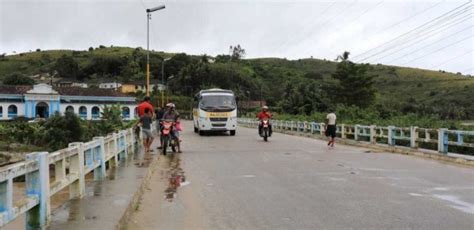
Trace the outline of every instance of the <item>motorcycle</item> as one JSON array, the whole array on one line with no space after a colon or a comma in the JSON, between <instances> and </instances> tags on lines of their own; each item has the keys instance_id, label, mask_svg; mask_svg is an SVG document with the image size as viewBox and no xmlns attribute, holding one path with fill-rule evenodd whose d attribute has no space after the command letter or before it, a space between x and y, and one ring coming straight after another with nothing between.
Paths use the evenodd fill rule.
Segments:
<instances>
[{"instance_id":1,"label":"motorcycle","mask_svg":"<svg viewBox=\"0 0 474 230\"><path fill-rule=\"evenodd\" d=\"M270 130L270 123L268 119L263 119L261 122L262 129L261 132L261 136L263 137L264 141L268 141L269 134Z\"/></svg>"},{"instance_id":2,"label":"motorcycle","mask_svg":"<svg viewBox=\"0 0 474 230\"><path fill-rule=\"evenodd\" d=\"M161 137L163 145L162 151L163 155L166 155L168 146L170 146L173 152L176 152L179 147L179 142L178 138L174 135L173 136L174 126L174 121L168 120L164 120L163 122L162 120Z\"/></svg>"}]
</instances>

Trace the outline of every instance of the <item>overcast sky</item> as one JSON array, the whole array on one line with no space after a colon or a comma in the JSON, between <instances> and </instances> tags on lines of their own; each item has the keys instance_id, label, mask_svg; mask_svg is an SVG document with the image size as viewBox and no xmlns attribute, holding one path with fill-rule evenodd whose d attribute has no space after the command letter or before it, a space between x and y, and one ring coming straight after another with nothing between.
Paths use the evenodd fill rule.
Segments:
<instances>
[{"instance_id":1,"label":"overcast sky","mask_svg":"<svg viewBox=\"0 0 474 230\"><path fill-rule=\"evenodd\" d=\"M228 1L224 0L204 1L192 0L184 1L113 0L0 0L0 53L23 52L38 49L73 49L84 50L91 46L107 45L137 47L146 47L146 18L145 9L165 3L166 9L153 13L150 25L150 49L195 54L205 54L214 55L228 53L229 46L239 44L247 51L247 58L264 57L276 57L292 59L315 57L319 58L334 59L345 50L350 51L353 60L374 63L390 64L473 74L474 51L474 35L473 3L466 0L460 1L400 1L389 0L305 1L260 1L256 0L240 1Z\"/></svg>"}]
</instances>

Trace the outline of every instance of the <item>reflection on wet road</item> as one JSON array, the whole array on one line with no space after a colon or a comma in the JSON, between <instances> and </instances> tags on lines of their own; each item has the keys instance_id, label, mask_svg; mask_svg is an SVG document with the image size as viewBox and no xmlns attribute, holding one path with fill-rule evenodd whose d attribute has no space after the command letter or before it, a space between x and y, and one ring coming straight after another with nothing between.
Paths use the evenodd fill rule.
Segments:
<instances>
[{"instance_id":1,"label":"reflection on wet road","mask_svg":"<svg viewBox=\"0 0 474 230\"><path fill-rule=\"evenodd\" d=\"M169 163L167 175L169 183L168 186L165 191L165 198L171 203L177 194L177 189L181 186L190 183L186 181L186 177L185 177L183 169L180 166L180 158L179 154L171 154L167 156L162 158L163 160L168 162Z\"/></svg>"}]
</instances>

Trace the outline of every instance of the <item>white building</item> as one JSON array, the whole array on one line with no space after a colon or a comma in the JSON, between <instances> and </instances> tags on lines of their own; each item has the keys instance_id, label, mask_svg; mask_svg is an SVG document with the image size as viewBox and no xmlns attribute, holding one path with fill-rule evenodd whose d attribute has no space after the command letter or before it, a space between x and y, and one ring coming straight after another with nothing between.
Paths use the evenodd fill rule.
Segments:
<instances>
[{"instance_id":1,"label":"white building","mask_svg":"<svg viewBox=\"0 0 474 230\"><path fill-rule=\"evenodd\" d=\"M105 106L119 105L122 110L122 115L125 120L135 119L135 113L136 105L135 98L110 89L99 89L74 87L56 88L46 84L40 84L32 86L0 86L0 120L7 120L22 116L28 118L35 118L37 117L46 118L57 112L63 114L67 111L71 111L77 114L84 119L91 120L100 119L103 110Z\"/></svg>"},{"instance_id":2,"label":"white building","mask_svg":"<svg viewBox=\"0 0 474 230\"><path fill-rule=\"evenodd\" d=\"M104 89L113 89L115 90L121 87L122 85L121 83L113 82L104 82L106 83L101 83L99 84L99 88Z\"/></svg>"}]
</instances>

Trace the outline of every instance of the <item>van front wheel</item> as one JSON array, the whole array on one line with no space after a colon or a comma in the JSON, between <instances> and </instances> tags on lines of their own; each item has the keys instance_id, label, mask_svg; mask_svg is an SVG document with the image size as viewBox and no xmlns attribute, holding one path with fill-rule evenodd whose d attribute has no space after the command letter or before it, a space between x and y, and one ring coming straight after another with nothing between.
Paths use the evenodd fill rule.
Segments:
<instances>
[{"instance_id":1,"label":"van front wheel","mask_svg":"<svg viewBox=\"0 0 474 230\"><path fill-rule=\"evenodd\" d=\"M236 130L231 130L230 133L231 136L235 136L236 134Z\"/></svg>"}]
</instances>

